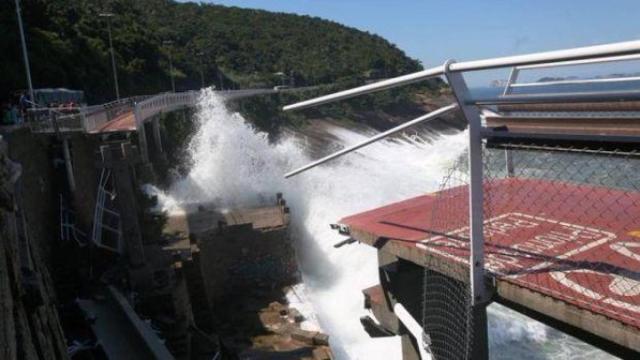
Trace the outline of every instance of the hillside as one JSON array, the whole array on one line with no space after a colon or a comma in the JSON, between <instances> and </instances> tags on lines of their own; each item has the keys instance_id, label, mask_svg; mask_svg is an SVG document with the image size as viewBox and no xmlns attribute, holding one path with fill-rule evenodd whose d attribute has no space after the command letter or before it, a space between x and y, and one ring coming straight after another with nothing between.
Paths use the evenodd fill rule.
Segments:
<instances>
[{"instance_id":1,"label":"hillside","mask_svg":"<svg viewBox=\"0 0 640 360\"><path fill-rule=\"evenodd\" d=\"M199 88L202 74L205 83L233 87L271 86L282 83L292 83L298 86L360 81L397 75L421 69L419 62L408 57L395 46L379 36L318 18L206 4L180 3L168 0L21 0L35 87L66 87L84 90L92 103L114 99L106 20L98 16L101 12L113 12L115 16L112 21L113 38L122 97L170 90L170 54L173 62L177 90ZM4 0L0 5L0 22L4 39L0 43L2 76L0 80L1 97L6 98L10 90L26 88L14 2ZM168 40L174 43L162 45Z\"/></svg>"}]
</instances>

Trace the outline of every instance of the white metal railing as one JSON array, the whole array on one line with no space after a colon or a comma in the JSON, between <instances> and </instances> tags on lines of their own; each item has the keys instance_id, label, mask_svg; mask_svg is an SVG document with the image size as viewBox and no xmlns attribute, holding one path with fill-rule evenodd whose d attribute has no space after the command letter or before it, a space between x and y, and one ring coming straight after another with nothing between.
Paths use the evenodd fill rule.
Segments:
<instances>
[{"instance_id":1,"label":"white metal railing","mask_svg":"<svg viewBox=\"0 0 640 360\"><path fill-rule=\"evenodd\" d=\"M122 114L131 111L136 98L126 98L99 105L91 106L83 109L84 119L84 131L89 133L97 131L107 123Z\"/></svg>"},{"instance_id":2,"label":"white metal railing","mask_svg":"<svg viewBox=\"0 0 640 360\"><path fill-rule=\"evenodd\" d=\"M32 131L42 133L67 132L94 132L105 124L121 114L131 110L136 97L134 97L99 105L84 107L62 108L38 108L28 109L28 117L27 122Z\"/></svg>"},{"instance_id":3,"label":"white metal railing","mask_svg":"<svg viewBox=\"0 0 640 360\"><path fill-rule=\"evenodd\" d=\"M591 58L569 61L545 63L539 64L519 66L513 67L504 90L504 95L511 94L514 88L538 88L547 86L570 85L585 85L601 83L619 83L640 81L640 76L607 77L587 79L565 79L549 81L542 81L523 83L516 82L522 70L528 70L554 68L572 66L577 66L604 63L624 62L636 60L640 60L640 54L631 54L629 55L611 56L607 57Z\"/></svg>"},{"instance_id":4,"label":"white metal railing","mask_svg":"<svg viewBox=\"0 0 640 360\"><path fill-rule=\"evenodd\" d=\"M194 106L197 102L200 92L198 91L190 91L179 93L166 93L155 96L135 104L134 109L135 126L139 134L138 138L141 157L146 162L149 158L145 129L144 124L147 120L163 112L167 112L176 110L182 108ZM160 140L160 134L157 122L154 125L155 138L158 143Z\"/></svg>"},{"instance_id":5,"label":"white metal railing","mask_svg":"<svg viewBox=\"0 0 640 360\"><path fill-rule=\"evenodd\" d=\"M285 174L285 178L288 178L310 169L328 161L346 154L368 145L379 140L404 130L417 124L430 120L435 119L458 108L458 104L451 104L425 115L419 117L387 131L381 133L373 137L354 145L341 150L290 172Z\"/></svg>"},{"instance_id":6,"label":"white metal railing","mask_svg":"<svg viewBox=\"0 0 640 360\"><path fill-rule=\"evenodd\" d=\"M166 93L150 96L137 96L126 98L103 104L84 107L79 107L68 109L46 108L39 108L29 109L29 125L32 131L41 133L68 132L78 132L93 133L97 132L105 125L119 116L131 111L135 114L136 128L140 129L141 124L158 114L172 111L182 108L195 106L200 95L200 91L188 91L177 93ZM283 90L265 89L251 89L218 91L226 100L230 100L259 95L308 89L308 87Z\"/></svg>"},{"instance_id":7,"label":"white metal railing","mask_svg":"<svg viewBox=\"0 0 640 360\"><path fill-rule=\"evenodd\" d=\"M442 65L410 74L374 83L301 102L284 107L285 111L305 108L342 100L353 97L422 81L435 77L445 75L445 71L455 73L502 68L543 64L548 65L572 61L628 55L637 55L640 50L640 40L618 43L538 53L481 60L453 63L446 67Z\"/></svg>"},{"instance_id":8,"label":"white metal railing","mask_svg":"<svg viewBox=\"0 0 640 360\"><path fill-rule=\"evenodd\" d=\"M338 157L345 155L371 143L378 141L406 128L432 119L446 112L459 108L469 123L469 157L470 181L469 188L470 258L470 284L473 304L488 301L484 283L485 275L484 269L483 202L482 139L484 135L482 121L478 108L481 105L499 104L509 98L520 103L543 101L562 101L566 99L584 101L603 98L604 94L595 92L578 95L556 94L512 95L507 92L498 98L481 100L471 98L465 81L462 74L468 71L513 67L510 79L513 83L517 78L517 72L525 66L537 68L578 64L630 60L640 58L640 41L626 42L547 52L456 63L452 61L426 70L331 94L285 106L284 110L296 110L334 102L378 91L394 88L445 75L457 101L457 106L452 105L442 108L355 145L340 151L288 173L284 176L289 177L300 173ZM607 96L611 98L626 97L630 96L640 98L640 92L627 91L623 94L608 92Z\"/></svg>"},{"instance_id":9,"label":"white metal railing","mask_svg":"<svg viewBox=\"0 0 640 360\"><path fill-rule=\"evenodd\" d=\"M181 108L194 106L196 103L200 93L199 91L187 91L189 92L173 93L166 93L157 95L142 101L135 104L134 109L137 125L144 122L148 119L163 112L173 111Z\"/></svg>"},{"instance_id":10,"label":"white metal railing","mask_svg":"<svg viewBox=\"0 0 640 360\"><path fill-rule=\"evenodd\" d=\"M108 196L113 198L113 195L106 188L112 173L106 168L101 171L96 198L96 202L94 210L94 217L92 233L92 240L95 245L116 252L122 252L122 233L120 225L120 214L117 212L110 209L106 206ZM105 230L110 233L117 239L115 244L109 245L104 242L102 237ZM114 219L117 224L117 228L104 223L105 213Z\"/></svg>"},{"instance_id":11,"label":"white metal railing","mask_svg":"<svg viewBox=\"0 0 640 360\"><path fill-rule=\"evenodd\" d=\"M138 96L126 98L103 104L84 107L77 107L65 109L51 108L39 108L29 109L28 124L33 132L45 133L64 132L82 132L91 133L97 131L106 124L121 115L140 109L141 121L145 121L156 114L167 111L172 111L178 108L195 105L199 92L195 91L180 93L168 93L152 96Z\"/></svg>"},{"instance_id":12,"label":"white metal railing","mask_svg":"<svg viewBox=\"0 0 640 360\"><path fill-rule=\"evenodd\" d=\"M640 54L629 54L631 55L610 56L606 57L590 58L578 60L545 63L530 65L518 66L517 68L520 70L525 70L547 68L554 67L554 68L566 66L571 66L592 64L608 62L619 62L635 60L640 60Z\"/></svg>"}]
</instances>

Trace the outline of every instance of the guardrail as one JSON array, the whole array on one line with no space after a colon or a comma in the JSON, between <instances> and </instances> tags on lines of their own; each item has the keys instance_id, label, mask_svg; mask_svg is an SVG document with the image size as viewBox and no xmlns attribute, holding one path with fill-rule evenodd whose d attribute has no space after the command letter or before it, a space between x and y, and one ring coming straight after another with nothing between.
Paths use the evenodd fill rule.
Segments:
<instances>
[{"instance_id":1,"label":"guardrail","mask_svg":"<svg viewBox=\"0 0 640 360\"><path fill-rule=\"evenodd\" d=\"M175 110L182 107L193 106L196 102L199 94L198 90L180 93L165 93L153 96L138 96L122 99L104 104L85 107L63 108L34 108L28 110L27 122L31 130L36 133L81 132L92 133L97 131L106 124L119 116L128 112L136 112L137 121L144 121L162 112Z\"/></svg>"},{"instance_id":2,"label":"guardrail","mask_svg":"<svg viewBox=\"0 0 640 360\"><path fill-rule=\"evenodd\" d=\"M105 125L106 123L127 112L132 111L136 103L152 97L153 96L148 95L146 96L136 96L118 100L104 104L92 106L83 109L85 120L85 126L84 131L91 133L96 131Z\"/></svg>"},{"instance_id":3,"label":"guardrail","mask_svg":"<svg viewBox=\"0 0 640 360\"><path fill-rule=\"evenodd\" d=\"M28 109L27 123L32 131L38 133L73 132L94 132L102 126L116 117L127 111L131 111L134 103L134 98L129 98L105 104L86 107L62 108L36 108Z\"/></svg>"},{"instance_id":4,"label":"guardrail","mask_svg":"<svg viewBox=\"0 0 640 360\"><path fill-rule=\"evenodd\" d=\"M84 130L84 116L79 108L58 109L56 108L37 108L37 109L28 109L26 123L32 132L37 133L75 132Z\"/></svg>"},{"instance_id":5,"label":"guardrail","mask_svg":"<svg viewBox=\"0 0 640 360\"><path fill-rule=\"evenodd\" d=\"M173 93L169 92L151 96L138 96L126 98L104 104L78 108L60 110L56 108L41 108L29 109L28 123L32 131L41 133L68 132L78 132L93 133L97 132L109 122L128 112L134 112L136 121L136 127L140 129L141 124L160 113L173 111L181 108L195 106L200 95L200 91L185 91L187 92ZM245 97L309 89L314 87L279 89L250 89L223 91L218 91L228 100L233 100Z\"/></svg>"},{"instance_id":6,"label":"guardrail","mask_svg":"<svg viewBox=\"0 0 640 360\"><path fill-rule=\"evenodd\" d=\"M514 88L538 88L547 86L570 85L586 85L600 83L618 83L640 81L640 76L631 76L609 77L586 79L565 79L549 81L542 81L522 83L517 83L520 73L524 70L528 70L554 68L561 67L586 65L604 63L623 62L636 60L640 60L640 54L633 54L629 55L614 56L598 58L592 58L570 61L546 63L540 64L517 66L513 67L503 93L505 95L511 94Z\"/></svg>"},{"instance_id":7,"label":"guardrail","mask_svg":"<svg viewBox=\"0 0 640 360\"><path fill-rule=\"evenodd\" d=\"M173 93L166 93L154 96L150 98L141 101L135 104L134 109L138 126L142 122L143 122L152 117L163 112L172 111L176 110L180 108L194 106L199 96L200 92L198 91L187 91L189 92Z\"/></svg>"}]
</instances>

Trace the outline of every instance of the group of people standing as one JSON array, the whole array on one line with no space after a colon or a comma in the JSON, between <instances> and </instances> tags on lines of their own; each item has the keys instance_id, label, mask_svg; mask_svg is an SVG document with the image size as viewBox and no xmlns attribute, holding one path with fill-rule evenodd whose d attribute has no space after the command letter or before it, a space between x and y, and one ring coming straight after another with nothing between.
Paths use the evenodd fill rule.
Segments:
<instances>
[{"instance_id":1,"label":"group of people standing","mask_svg":"<svg viewBox=\"0 0 640 360\"><path fill-rule=\"evenodd\" d=\"M23 123L26 116L27 109L31 106L31 101L28 94L24 92L16 93L9 97L9 99L4 101L2 107L2 114L1 125L14 125Z\"/></svg>"}]
</instances>

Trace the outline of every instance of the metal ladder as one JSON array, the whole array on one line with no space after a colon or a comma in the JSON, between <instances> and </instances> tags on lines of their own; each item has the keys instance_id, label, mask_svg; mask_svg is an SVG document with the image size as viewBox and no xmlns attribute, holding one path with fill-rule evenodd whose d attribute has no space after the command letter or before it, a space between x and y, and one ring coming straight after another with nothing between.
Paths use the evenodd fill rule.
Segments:
<instances>
[{"instance_id":1,"label":"metal ladder","mask_svg":"<svg viewBox=\"0 0 640 360\"><path fill-rule=\"evenodd\" d=\"M94 211L94 217L92 235L92 240L95 245L116 252L121 252L122 244L122 234L120 226L120 214L117 212L107 207L107 196L112 199L115 198L115 194L107 190L107 185L111 176L110 170L106 169L102 169L100 176L96 198L96 203ZM117 246L115 247L107 245L103 243L103 234L105 230L116 235L117 239ZM117 228L111 225L105 224L105 213L115 219L117 223Z\"/></svg>"}]
</instances>

